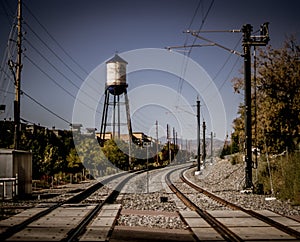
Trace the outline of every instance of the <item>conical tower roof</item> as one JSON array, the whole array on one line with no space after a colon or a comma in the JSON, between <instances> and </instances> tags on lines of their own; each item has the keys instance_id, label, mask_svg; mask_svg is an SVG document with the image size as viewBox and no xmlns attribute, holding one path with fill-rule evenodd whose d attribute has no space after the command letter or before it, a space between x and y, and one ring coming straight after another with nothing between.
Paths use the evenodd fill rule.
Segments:
<instances>
[{"instance_id":1,"label":"conical tower roof","mask_svg":"<svg viewBox=\"0 0 300 242\"><path fill-rule=\"evenodd\" d=\"M106 64L109 63L118 63L116 62L128 64L128 62L127 62L123 59L117 54L115 54L115 56L106 62Z\"/></svg>"}]
</instances>

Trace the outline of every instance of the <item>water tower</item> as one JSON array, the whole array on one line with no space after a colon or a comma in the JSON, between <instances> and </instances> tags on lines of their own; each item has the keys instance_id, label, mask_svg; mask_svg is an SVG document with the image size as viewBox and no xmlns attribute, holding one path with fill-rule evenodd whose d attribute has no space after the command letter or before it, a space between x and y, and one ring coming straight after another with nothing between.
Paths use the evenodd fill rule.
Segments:
<instances>
[{"instance_id":1,"label":"water tower","mask_svg":"<svg viewBox=\"0 0 300 242\"><path fill-rule=\"evenodd\" d=\"M126 61L116 54L114 57L106 62L106 76L105 97L101 124L99 140L102 146L107 137L105 134L107 131L107 127L110 126L111 128L112 139L120 138L120 134L121 118L120 114L121 104L124 108L124 104L125 104L127 127L128 129L129 141L131 144L132 138L132 131L130 115L129 106L129 102L127 93L127 89L128 85L126 82L126 68L128 63ZM108 122L108 112L110 108L112 111L112 116L110 122ZM125 99L120 102L121 98Z\"/></svg>"}]
</instances>

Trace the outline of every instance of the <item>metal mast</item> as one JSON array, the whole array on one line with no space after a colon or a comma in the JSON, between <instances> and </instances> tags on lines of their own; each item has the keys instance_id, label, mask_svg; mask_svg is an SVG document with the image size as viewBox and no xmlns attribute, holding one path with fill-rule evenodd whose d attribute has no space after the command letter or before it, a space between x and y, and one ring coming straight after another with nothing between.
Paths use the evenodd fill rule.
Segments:
<instances>
[{"instance_id":1,"label":"metal mast","mask_svg":"<svg viewBox=\"0 0 300 242\"><path fill-rule=\"evenodd\" d=\"M245 161L246 165L245 172L245 189L252 189L253 185L252 180L252 135L251 96L251 46L264 46L268 44L269 40L269 31L268 27L269 23L267 22L262 24L260 30L260 35L256 36L251 35L253 27L249 24L244 25L241 30L217 31L194 31L188 30L184 33L189 33L194 36L200 39L210 43L210 46L217 46L237 55L244 57L244 76L245 98L245 150L246 148L245 157ZM243 54L212 41L199 35L200 32L204 33L205 32L243 32L243 46L244 52ZM166 49L181 48L188 46L175 46L169 47ZM205 45L192 45L188 47L201 47ZM199 129L200 125L200 121L197 127ZM200 167L197 168L200 170Z\"/></svg>"},{"instance_id":2,"label":"metal mast","mask_svg":"<svg viewBox=\"0 0 300 242\"><path fill-rule=\"evenodd\" d=\"M200 153L200 101L201 100L197 99L197 171L200 171L200 158L201 154Z\"/></svg>"},{"instance_id":3,"label":"metal mast","mask_svg":"<svg viewBox=\"0 0 300 242\"><path fill-rule=\"evenodd\" d=\"M246 147L245 161L246 165L245 170L245 188L252 188L253 184L252 183L252 127L251 120L252 122L251 103L251 55L250 51L251 45L250 47L249 41L251 37L252 26L249 24L247 24L242 27L243 36L244 62L244 83L245 93L244 97L245 107L245 149Z\"/></svg>"},{"instance_id":4,"label":"metal mast","mask_svg":"<svg viewBox=\"0 0 300 242\"><path fill-rule=\"evenodd\" d=\"M206 132L206 125L204 120L203 122L203 148L202 146L203 150L202 158L203 162L203 167L205 167L206 163L206 141L205 134L206 136L205 130Z\"/></svg>"},{"instance_id":5,"label":"metal mast","mask_svg":"<svg viewBox=\"0 0 300 242\"><path fill-rule=\"evenodd\" d=\"M245 98L245 150L246 148L245 157L245 161L246 165L245 170L245 189L253 189L252 176L252 167L253 163L252 158L252 111L251 105L252 107L251 83L251 46L265 46L269 41L269 36L268 23L261 24L260 35L258 36L251 36L252 31L253 27L249 24L244 25L242 29L243 35L243 43L244 55L243 53L244 61L244 76Z\"/></svg>"}]
</instances>

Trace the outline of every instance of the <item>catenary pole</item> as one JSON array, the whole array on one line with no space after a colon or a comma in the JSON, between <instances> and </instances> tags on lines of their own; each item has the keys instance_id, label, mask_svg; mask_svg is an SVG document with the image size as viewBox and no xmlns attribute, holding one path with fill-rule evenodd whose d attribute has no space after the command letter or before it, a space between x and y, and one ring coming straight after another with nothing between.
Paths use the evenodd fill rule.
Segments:
<instances>
[{"instance_id":1,"label":"catenary pole","mask_svg":"<svg viewBox=\"0 0 300 242\"><path fill-rule=\"evenodd\" d=\"M252 26L249 24L247 24L242 27L243 37L244 62L244 84L245 92L244 96L245 100L244 99L245 105L245 146L246 150L245 155L245 164L246 162L245 171L245 188L250 190L253 186L252 181L252 127L251 120L252 122L251 103L251 56L250 52L251 44L251 40L250 42L251 36Z\"/></svg>"},{"instance_id":2,"label":"catenary pole","mask_svg":"<svg viewBox=\"0 0 300 242\"><path fill-rule=\"evenodd\" d=\"M200 101L201 100L197 99L197 171L200 171Z\"/></svg>"}]
</instances>

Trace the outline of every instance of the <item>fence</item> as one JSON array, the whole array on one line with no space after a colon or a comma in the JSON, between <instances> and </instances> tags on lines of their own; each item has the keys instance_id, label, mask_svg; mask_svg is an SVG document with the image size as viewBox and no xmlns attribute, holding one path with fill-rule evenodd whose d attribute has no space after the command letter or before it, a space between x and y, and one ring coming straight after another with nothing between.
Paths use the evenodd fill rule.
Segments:
<instances>
[{"instance_id":1,"label":"fence","mask_svg":"<svg viewBox=\"0 0 300 242\"><path fill-rule=\"evenodd\" d=\"M2 187L2 189L0 189L1 196L2 200L9 198L13 198L18 195L18 179L17 177L15 178L0 178L0 187Z\"/></svg>"}]
</instances>

